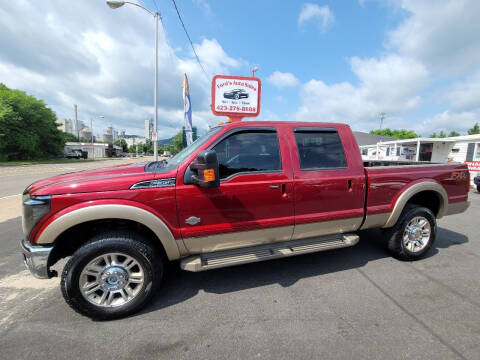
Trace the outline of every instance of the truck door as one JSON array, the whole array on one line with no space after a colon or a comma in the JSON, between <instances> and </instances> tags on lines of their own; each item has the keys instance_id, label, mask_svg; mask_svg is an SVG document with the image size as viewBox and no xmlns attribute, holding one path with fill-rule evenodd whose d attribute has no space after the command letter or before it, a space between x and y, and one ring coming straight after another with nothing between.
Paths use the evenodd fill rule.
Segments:
<instances>
[{"instance_id":1,"label":"truck door","mask_svg":"<svg viewBox=\"0 0 480 360\"><path fill-rule=\"evenodd\" d=\"M290 240L293 232L294 218L293 182L288 145L280 141L275 127L250 128L240 127L226 133L208 148L216 150L219 161L221 183L219 187L208 189L186 184L187 180L176 189L179 224L183 240L188 251L193 254L256 245L269 242Z\"/></svg>"},{"instance_id":2,"label":"truck door","mask_svg":"<svg viewBox=\"0 0 480 360\"><path fill-rule=\"evenodd\" d=\"M352 133L348 127L301 127L292 125L291 138L291 144L293 156L295 203L295 227L293 239L298 239L314 237L336 233L342 233L357 230L363 221L365 188L365 176L360 154ZM342 139L338 131L342 131Z\"/></svg>"}]
</instances>

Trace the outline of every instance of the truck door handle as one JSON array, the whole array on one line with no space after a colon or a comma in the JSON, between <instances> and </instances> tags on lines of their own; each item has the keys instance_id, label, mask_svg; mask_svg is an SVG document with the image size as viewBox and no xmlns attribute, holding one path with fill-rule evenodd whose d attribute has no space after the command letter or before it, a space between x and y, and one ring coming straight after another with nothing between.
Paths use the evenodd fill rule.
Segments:
<instances>
[{"instance_id":1,"label":"truck door handle","mask_svg":"<svg viewBox=\"0 0 480 360\"><path fill-rule=\"evenodd\" d=\"M351 192L352 190L352 181L350 178L348 181L348 191Z\"/></svg>"},{"instance_id":2,"label":"truck door handle","mask_svg":"<svg viewBox=\"0 0 480 360\"><path fill-rule=\"evenodd\" d=\"M272 189L278 189L279 187L279 185L269 185L269 188Z\"/></svg>"}]
</instances>

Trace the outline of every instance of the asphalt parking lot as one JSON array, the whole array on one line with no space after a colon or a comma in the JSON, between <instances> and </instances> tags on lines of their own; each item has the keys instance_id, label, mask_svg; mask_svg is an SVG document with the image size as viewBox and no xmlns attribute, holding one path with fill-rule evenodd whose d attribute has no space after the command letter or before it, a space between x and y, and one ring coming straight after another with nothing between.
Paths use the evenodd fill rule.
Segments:
<instances>
[{"instance_id":1,"label":"asphalt parking lot","mask_svg":"<svg viewBox=\"0 0 480 360\"><path fill-rule=\"evenodd\" d=\"M174 263L169 267L167 278L153 302L140 313L125 319L108 322L94 322L73 312L65 303L60 293L58 277L47 281L34 279L25 269L20 256L19 241L21 237L20 197L15 195L36 178L49 176L62 170L56 169L39 174L24 169L11 177L3 168L0 174L3 191L0 200L0 359L30 359L40 357L52 359L148 359L157 358L180 359L387 359L480 359L480 238L479 234L480 194L472 190L470 194L471 206L466 213L440 219L437 241L427 257L417 262L401 262L390 257L386 252L378 231L365 232L355 247L199 273L182 272Z\"/></svg>"}]
</instances>

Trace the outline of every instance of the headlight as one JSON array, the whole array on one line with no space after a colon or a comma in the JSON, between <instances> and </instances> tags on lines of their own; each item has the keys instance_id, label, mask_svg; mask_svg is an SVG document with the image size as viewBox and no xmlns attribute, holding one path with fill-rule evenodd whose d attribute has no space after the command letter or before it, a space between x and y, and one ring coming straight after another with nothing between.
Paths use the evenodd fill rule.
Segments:
<instances>
[{"instance_id":1,"label":"headlight","mask_svg":"<svg viewBox=\"0 0 480 360\"><path fill-rule=\"evenodd\" d=\"M26 238L28 239L33 228L43 216L47 214L50 210L51 196L31 196L28 192L29 188L27 188L23 195L23 203L22 210L23 208L22 224L23 232Z\"/></svg>"}]
</instances>

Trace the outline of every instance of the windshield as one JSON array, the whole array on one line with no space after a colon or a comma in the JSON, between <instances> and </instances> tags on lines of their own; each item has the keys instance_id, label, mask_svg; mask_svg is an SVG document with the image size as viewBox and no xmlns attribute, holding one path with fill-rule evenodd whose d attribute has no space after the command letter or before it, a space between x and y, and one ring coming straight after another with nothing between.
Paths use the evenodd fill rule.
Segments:
<instances>
[{"instance_id":1,"label":"windshield","mask_svg":"<svg viewBox=\"0 0 480 360\"><path fill-rule=\"evenodd\" d=\"M208 132L202 136L198 138L189 146L185 148L178 153L168 161L168 167L176 167L206 142L222 128L220 127L215 127Z\"/></svg>"}]
</instances>

